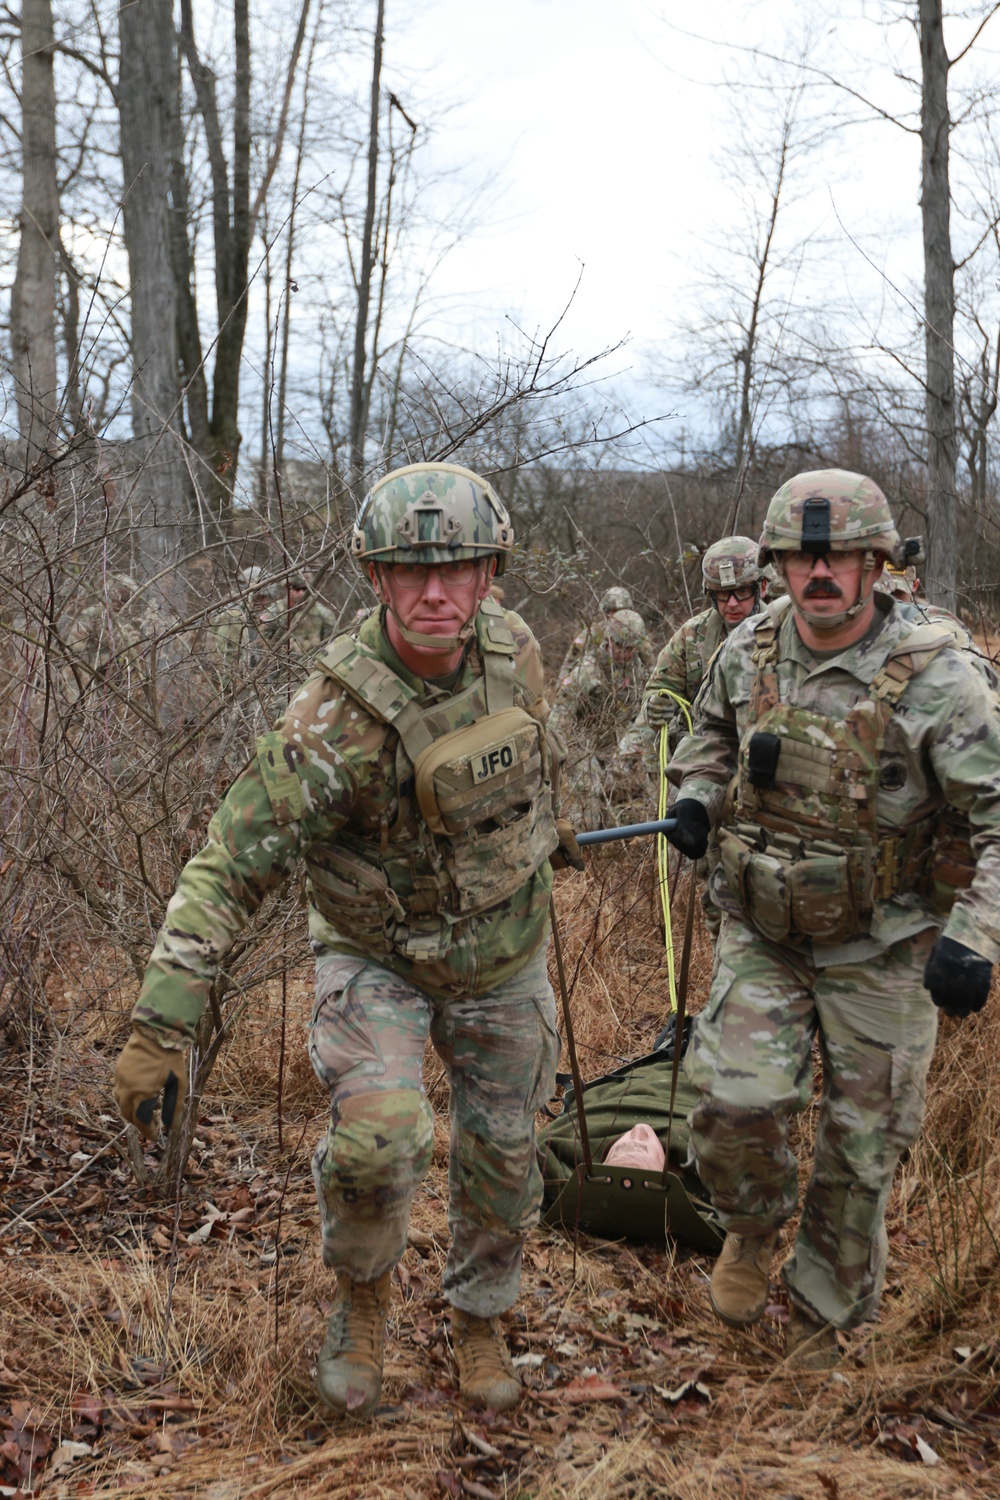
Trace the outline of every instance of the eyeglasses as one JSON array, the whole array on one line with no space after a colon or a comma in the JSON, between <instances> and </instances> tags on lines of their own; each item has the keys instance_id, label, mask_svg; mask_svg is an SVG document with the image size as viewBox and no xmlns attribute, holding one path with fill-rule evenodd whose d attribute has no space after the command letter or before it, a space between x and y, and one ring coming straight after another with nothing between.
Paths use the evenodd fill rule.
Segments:
<instances>
[{"instance_id":1,"label":"eyeglasses","mask_svg":"<svg viewBox=\"0 0 1000 1500\"><path fill-rule=\"evenodd\" d=\"M712 589L711 593L716 601L721 602L732 599L742 602L746 602L754 598L756 593L756 585L744 585L728 589Z\"/></svg>"},{"instance_id":2,"label":"eyeglasses","mask_svg":"<svg viewBox=\"0 0 1000 1500\"><path fill-rule=\"evenodd\" d=\"M859 554L853 551L840 552L836 551L829 551L820 555L831 572L836 573L849 572L856 564ZM813 553L802 551L790 551L781 555L786 567L798 572L812 572L818 559Z\"/></svg>"},{"instance_id":3,"label":"eyeglasses","mask_svg":"<svg viewBox=\"0 0 1000 1500\"><path fill-rule=\"evenodd\" d=\"M445 586L462 586L471 583L480 565L480 559L472 558L440 563L400 563L386 564L393 582L405 589L417 589L425 587L431 572L435 573Z\"/></svg>"}]
</instances>

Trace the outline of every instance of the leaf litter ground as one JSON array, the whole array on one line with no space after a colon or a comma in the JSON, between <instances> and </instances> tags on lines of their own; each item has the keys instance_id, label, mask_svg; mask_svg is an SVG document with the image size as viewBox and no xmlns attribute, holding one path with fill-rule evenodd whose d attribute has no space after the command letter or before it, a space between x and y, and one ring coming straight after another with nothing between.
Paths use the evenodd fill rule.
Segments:
<instances>
[{"instance_id":1,"label":"leaf litter ground","mask_svg":"<svg viewBox=\"0 0 1000 1500\"><path fill-rule=\"evenodd\" d=\"M992 1068L1000 1038L997 998L982 1019L942 1030L924 1139L902 1167L889 1213L890 1268L881 1320L845 1336L843 1366L833 1374L791 1376L780 1361L786 1307L779 1286L760 1326L746 1335L722 1328L707 1306L710 1260L678 1250L630 1247L541 1229L528 1242L522 1299L504 1326L528 1394L513 1414L474 1413L457 1398L440 1277L446 1251L447 1092L433 1055L426 1077L437 1115L434 1165L415 1207L408 1248L394 1282L383 1406L368 1425L330 1419L314 1398L312 1376L332 1297L332 1275L321 1266L308 1155L324 1128L323 1104L302 1047L311 1002L306 973L288 983L288 1013L263 992L211 1081L183 1188L164 1199L136 1185L109 1098L110 1061L125 1035L133 984L121 981L118 1003L88 1011L86 986L116 990L97 963L81 966L80 993L64 995L66 1025L55 1002L47 1036L10 1046L2 1066L4 1112L0 1136L0 1495L168 1497L238 1500L267 1496L430 1499L434 1497L663 1497L667 1500L898 1500L1000 1497L1000 1218L995 1155L1000 1099ZM590 1076L648 1047L665 1010L664 965L645 856L614 856L560 881L559 900L583 1071ZM712 954L699 931L694 965L696 1005L706 992ZM796 1128L801 1156L809 1157L812 1115ZM281 1024L293 1040L279 1070Z\"/></svg>"}]
</instances>

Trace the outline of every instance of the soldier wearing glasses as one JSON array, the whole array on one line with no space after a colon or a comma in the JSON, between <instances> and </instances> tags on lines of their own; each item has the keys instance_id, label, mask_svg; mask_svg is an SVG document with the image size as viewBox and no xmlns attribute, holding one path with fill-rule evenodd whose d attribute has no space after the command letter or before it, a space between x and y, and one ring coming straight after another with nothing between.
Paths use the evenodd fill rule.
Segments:
<instances>
[{"instance_id":1,"label":"soldier wearing glasses","mask_svg":"<svg viewBox=\"0 0 1000 1500\"><path fill-rule=\"evenodd\" d=\"M758 561L758 543L740 535L721 539L706 550L702 560L702 575L709 606L683 624L661 650L645 687L640 718L654 731L665 730L671 754L687 732L691 708L712 657L733 629L751 615L759 613L767 591L767 582ZM711 893L711 876L719 861L716 840L710 839L705 857L696 863L701 882L701 901L706 925L713 939L719 934L720 915Z\"/></svg>"},{"instance_id":2,"label":"soldier wearing glasses","mask_svg":"<svg viewBox=\"0 0 1000 1500\"><path fill-rule=\"evenodd\" d=\"M514 542L508 514L491 486L466 468L416 463L376 483L359 512L351 547L379 602L356 633L330 642L276 730L262 736L254 761L232 786L210 827L208 845L184 868L155 946L134 1015L135 1029L116 1066L116 1098L124 1116L146 1130L158 1092L187 1071L179 1050L192 1040L214 974L236 935L266 894L303 860L308 880L317 994L309 1044L313 1067L330 1094L331 1122L313 1157L326 1265L336 1271L336 1295L316 1374L320 1397L334 1411L364 1418L379 1402L391 1275L405 1248L411 1202L432 1158L434 1120L421 1077L428 1035L449 1074L451 1091L450 1248L443 1278L462 1395L480 1406L512 1407L522 1392L497 1320L518 1295L523 1241L538 1219L542 1186L534 1144L534 1113L552 1092L558 1048L553 996L546 973L550 891L561 838L553 812L554 772L538 646L524 622L489 596Z\"/></svg>"},{"instance_id":3,"label":"soldier wearing glasses","mask_svg":"<svg viewBox=\"0 0 1000 1500\"><path fill-rule=\"evenodd\" d=\"M721 539L706 550L702 560L702 577L709 606L685 622L661 650L643 691L643 719L654 729L667 728L671 753L687 731L687 716L712 657L732 629L750 615L759 612L768 586L757 560L758 546L752 539L738 535Z\"/></svg>"}]
</instances>

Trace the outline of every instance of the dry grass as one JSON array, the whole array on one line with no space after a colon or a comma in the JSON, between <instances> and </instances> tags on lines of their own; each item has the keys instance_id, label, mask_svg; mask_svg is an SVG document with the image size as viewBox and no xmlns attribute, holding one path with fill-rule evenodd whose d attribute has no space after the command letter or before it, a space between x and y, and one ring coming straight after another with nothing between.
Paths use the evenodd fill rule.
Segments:
<instances>
[{"instance_id":1,"label":"dry grass","mask_svg":"<svg viewBox=\"0 0 1000 1500\"><path fill-rule=\"evenodd\" d=\"M890 1272L882 1320L853 1334L841 1372L791 1379L780 1366L781 1298L751 1335L721 1329L707 1303L708 1262L697 1257L536 1232L527 1253L522 1300L506 1327L531 1392L517 1412L502 1417L471 1413L456 1398L440 1279L446 1244L446 1093L433 1057L427 1075L440 1115L434 1165L414 1211L412 1239L394 1287L385 1405L368 1427L330 1421L313 1400L312 1370L331 1299L331 1276L321 1267L307 1158L324 1125L322 1099L302 1054L309 1009L308 974L299 971L287 984L281 1132L276 1115L282 988L274 982L252 1008L212 1079L184 1192L166 1204L140 1193L114 1146L107 1078L134 981L106 973L84 952L52 1006L65 1035L58 1055L10 1053L3 1067L6 1108L0 1143L4 1272L0 1288L0 1413L30 1409L24 1430L91 1445L57 1473L49 1456L42 1494L243 1500L267 1495L362 1500L432 1497L664 1497L668 1500L902 1500L906 1497L965 1500L999 1496L1000 1378L997 1140L1000 1094L990 1067L1000 1045L1000 1005L962 1027L946 1022L935 1065L925 1136L903 1166L889 1214ZM558 895L583 1070L591 1075L646 1047L664 1017L666 972L653 907L651 850L630 850L597 857L587 875L561 876ZM707 991L712 951L699 927L691 977L696 1005ZM198 1244L210 1203L226 1217ZM805 1158L813 1129L807 1115L798 1133ZM918 1461L917 1436L940 1461Z\"/></svg>"}]
</instances>

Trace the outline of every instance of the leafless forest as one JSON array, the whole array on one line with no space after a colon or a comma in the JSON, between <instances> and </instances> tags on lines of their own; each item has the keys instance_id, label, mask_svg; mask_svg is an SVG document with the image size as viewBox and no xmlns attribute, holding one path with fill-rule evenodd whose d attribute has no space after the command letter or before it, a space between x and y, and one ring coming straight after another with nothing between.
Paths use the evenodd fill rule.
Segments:
<instances>
[{"instance_id":1,"label":"leafless forest","mask_svg":"<svg viewBox=\"0 0 1000 1500\"><path fill-rule=\"evenodd\" d=\"M641 353L663 420L636 416L608 372L617 350L567 348L557 307L545 331L522 332L515 311L485 349L443 338L429 314L451 243L476 231L475 201L435 174L433 142L449 129L445 104L396 87L392 4L296 0L291 10L178 0L28 0L0 9L0 179L5 187L3 421L0 431L0 1081L0 1495L420 1497L800 1497L804 1500L972 1499L1000 1494L1000 1089L993 1078L1000 1010L942 1029L924 1138L904 1164L890 1211L891 1269L882 1321L851 1336L841 1373L792 1379L780 1372L781 1295L753 1336L722 1330L707 1309L707 1261L671 1247L638 1249L540 1230L528 1251L524 1299L507 1329L530 1391L518 1412L482 1420L457 1402L438 1282L446 1230L447 1097L438 1065L426 1066L439 1126L436 1156L394 1290L386 1406L369 1428L337 1426L316 1405L310 1376L333 1291L321 1266L308 1160L325 1108L302 1046L310 1007L304 908L295 883L265 906L228 960L203 1024L191 1127L145 1153L113 1112L110 1072L169 893L225 789L304 672L288 630L228 654L218 648L218 620L252 618L256 567L277 603L300 572L345 629L369 598L344 549L357 498L387 467L428 457L467 463L490 476L513 510L518 539L504 600L530 621L552 670L609 583L628 583L657 646L700 604L699 552L723 533L756 533L774 487L797 469L832 464L867 471L885 486L904 533L928 536L927 593L959 610L991 656L1000 650L1000 547L995 416L1000 355L1000 176L992 4L972 4L942 25L940 0L887 0L857 9L868 35L864 84L804 11L802 33L719 69L738 125L725 166L744 188L737 217L706 251L670 347ZM593 1075L648 1048L668 1005L653 850L619 849L558 880L557 897L584 1071ZM838 153L863 152L872 122L912 134L924 273L887 315L816 296L827 248L799 237L795 201ZM691 1006L705 998L712 953L698 925Z\"/></svg>"}]
</instances>

